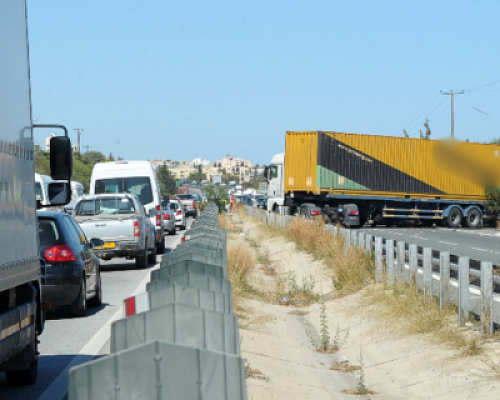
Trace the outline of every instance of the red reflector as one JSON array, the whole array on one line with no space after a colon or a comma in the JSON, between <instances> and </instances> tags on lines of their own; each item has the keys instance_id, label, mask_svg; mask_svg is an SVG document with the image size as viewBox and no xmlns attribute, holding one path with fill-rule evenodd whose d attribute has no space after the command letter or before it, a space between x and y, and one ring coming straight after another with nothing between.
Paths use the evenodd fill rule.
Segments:
<instances>
[{"instance_id":1,"label":"red reflector","mask_svg":"<svg viewBox=\"0 0 500 400\"><path fill-rule=\"evenodd\" d=\"M135 297L130 297L125 300L126 304L126 316L128 316L135 315L136 313L135 301Z\"/></svg>"},{"instance_id":2,"label":"red reflector","mask_svg":"<svg viewBox=\"0 0 500 400\"><path fill-rule=\"evenodd\" d=\"M46 260L52 262L62 262L75 261L75 256L71 249L68 245L64 244L65 245L59 245L51 247L46 250L44 255Z\"/></svg>"},{"instance_id":3,"label":"red reflector","mask_svg":"<svg viewBox=\"0 0 500 400\"><path fill-rule=\"evenodd\" d=\"M310 215L320 215L320 211L318 210L311 210L310 213Z\"/></svg>"},{"instance_id":4,"label":"red reflector","mask_svg":"<svg viewBox=\"0 0 500 400\"><path fill-rule=\"evenodd\" d=\"M350 215L352 216L356 216L359 215L359 211L355 210L357 211L350 211Z\"/></svg>"}]
</instances>

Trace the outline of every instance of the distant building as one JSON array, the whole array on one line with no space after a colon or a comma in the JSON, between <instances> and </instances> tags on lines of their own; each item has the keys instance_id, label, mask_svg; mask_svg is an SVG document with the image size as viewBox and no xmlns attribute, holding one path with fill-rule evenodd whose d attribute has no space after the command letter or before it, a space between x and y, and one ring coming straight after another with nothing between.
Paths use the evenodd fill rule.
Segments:
<instances>
[{"instance_id":1,"label":"distant building","mask_svg":"<svg viewBox=\"0 0 500 400\"><path fill-rule=\"evenodd\" d=\"M57 136L56 134L52 133L51 132L50 136L45 138L45 151L48 153L50 153L50 142L51 138Z\"/></svg>"}]
</instances>

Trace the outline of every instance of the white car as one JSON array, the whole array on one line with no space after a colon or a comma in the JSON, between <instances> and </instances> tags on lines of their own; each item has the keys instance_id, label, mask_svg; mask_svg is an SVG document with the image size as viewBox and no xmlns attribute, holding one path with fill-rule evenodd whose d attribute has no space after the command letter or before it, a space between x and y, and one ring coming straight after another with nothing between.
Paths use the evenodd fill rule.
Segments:
<instances>
[{"instance_id":1,"label":"white car","mask_svg":"<svg viewBox=\"0 0 500 400\"><path fill-rule=\"evenodd\" d=\"M170 207L174 213L175 215L175 225L179 227L180 230L185 230L186 228L186 218L185 213L179 201L177 200L170 200Z\"/></svg>"}]
</instances>

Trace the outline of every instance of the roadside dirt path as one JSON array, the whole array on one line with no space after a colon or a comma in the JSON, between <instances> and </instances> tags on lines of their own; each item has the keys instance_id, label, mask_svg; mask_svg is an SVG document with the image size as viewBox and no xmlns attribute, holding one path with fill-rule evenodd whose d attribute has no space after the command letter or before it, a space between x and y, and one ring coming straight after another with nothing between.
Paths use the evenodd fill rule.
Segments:
<instances>
[{"instance_id":1,"label":"roadside dirt path","mask_svg":"<svg viewBox=\"0 0 500 400\"><path fill-rule=\"evenodd\" d=\"M462 357L457 351L447 349L438 343L432 343L423 335L398 335L394 326L376 319L370 312L370 305L364 304L362 292L339 299L332 299L333 286L324 265L305 252L296 250L294 244L250 217L240 221L236 215L232 221L237 232L229 235L230 242L250 246L260 262L250 276L250 283L260 294L244 301L245 317L240 320L241 353L247 361L247 384L250 400L358 399L382 399L386 400L431 399L459 400L500 398L499 365L500 358L491 352L485 361L484 356ZM303 286L304 282L327 299L322 307L318 300L299 305L278 305L284 286ZM315 350L321 340L322 316L326 321L330 342L338 345L341 350L327 354ZM363 385L378 394L356 396L344 393L343 390L356 389L360 383L360 370L346 371L331 370L332 365L342 369L355 369L363 363Z\"/></svg>"}]
</instances>

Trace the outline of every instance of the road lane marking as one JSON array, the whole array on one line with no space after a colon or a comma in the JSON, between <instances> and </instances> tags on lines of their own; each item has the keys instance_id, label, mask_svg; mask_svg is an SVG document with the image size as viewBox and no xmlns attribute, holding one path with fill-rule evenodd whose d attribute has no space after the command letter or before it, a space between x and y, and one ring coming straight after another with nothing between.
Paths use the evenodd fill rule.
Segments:
<instances>
[{"instance_id":1,"label":"road lane marking","mask_svg":"<svg viewBox=\"0 0 500 400\"><path fill-rule=\"evenodd\" d=\"M93 360L98 354L100 350L110 338L110 328L112 323L117 320L124 318L123 301L121 305L113 315L99 330L70 362L66 367L40 396L37 400L60 400L64 398L68 392L69 370L73 367ZM150 273L148 273L143 280L137 287L131 295L134 296L145 291L146 285L149 281L150 277ZM179 243L181 239L179 235L176 239L172 247L175 248ZM160 268L160 262L148 271Z\"/></svg>"}]
</instances>

